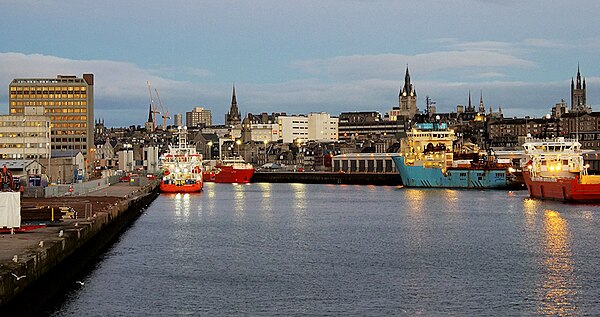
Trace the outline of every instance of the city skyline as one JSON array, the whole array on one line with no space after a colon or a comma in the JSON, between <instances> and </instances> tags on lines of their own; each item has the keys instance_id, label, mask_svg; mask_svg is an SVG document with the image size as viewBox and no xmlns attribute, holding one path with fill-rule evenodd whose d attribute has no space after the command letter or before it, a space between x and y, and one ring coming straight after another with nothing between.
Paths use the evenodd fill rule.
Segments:
<instances>
[{"instance_id":1,"label":"city skyline","mask_svg":"<svg viewBox=\"0 0 600 317\"><path fill-rule=\"evenodd\" d=\"M459 0L449 7L438 1L403 3L385 0L354 0L277 2L272 0L239 2L182 1L126 2L109 1L101 3L67 1L0 1L4 9L0 15L3 47L0 51L0 113L8 113L8 85L13 78L37 78L94 73L96 78L95 107L96 118L103 118L107 126L142 125L147 118L149 99L146 81L159 91L171 114L187 112L196 107L210 109L219 124L231 104L231 87L235 83L240 113L283 112L294 114L325 111L334 115L348 111L388 111L396 105L407 64L418 96L418 108L424 110L426 95L435 100L439 112L455 111L457 104L466 104L469 90L476 99L482 91L486 109L502 107L505 116L543 116L562 98L569 102L571 77L575 77L579 63L588 87L588 103L595 111L600 103L598 92L600 85L600 38L594 32L600 22L594 17L600 5L593 1L579 1L575 3L523 3L511 0Z\"/></svg>"}]
</instances>

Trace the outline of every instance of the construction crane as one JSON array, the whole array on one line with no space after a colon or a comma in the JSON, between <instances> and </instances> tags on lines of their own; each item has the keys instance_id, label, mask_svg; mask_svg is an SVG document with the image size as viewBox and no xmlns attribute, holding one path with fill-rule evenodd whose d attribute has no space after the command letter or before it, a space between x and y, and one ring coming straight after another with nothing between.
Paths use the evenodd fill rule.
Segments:
<instances>
[{"instance_id":1,"label":"construction crane","mask_svg":"<svg viewBox=\"0 0 600 317\"><path fill-rule=\"evenodd\" d=\"M149 93L150 99L150 106L152 110L153 116L153 131L156 130L156 126L157 114L161 114L162 113L158 111L158 105L155 104L154 100L152 95L150 86L149 81L147 81L147 85Z\"/></svg>"},{"instance_id":2,"label":"construction crane","mask_svg":"<svg viewBox=\"0 0 600 317\"><path fill-rule=\"evenodd\" d=\"M157 96L162 113L163 123L163 130L166 130L167 128L167 119L171 119L171 117L169 115L168 109L165 107L163 107L163 105L157 90L155 87L155 92Z\"/></svg>"}]
</instances>

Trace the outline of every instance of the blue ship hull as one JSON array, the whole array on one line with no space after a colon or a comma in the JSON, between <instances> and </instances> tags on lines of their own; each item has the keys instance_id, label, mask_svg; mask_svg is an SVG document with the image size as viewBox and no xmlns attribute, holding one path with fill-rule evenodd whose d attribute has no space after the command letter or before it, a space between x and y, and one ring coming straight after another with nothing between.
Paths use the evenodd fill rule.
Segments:
<instances>
[{"instance_id":1,"label":"blue ship hull","mask_svg":"<svg viewBox=\"0 0 600 317\"><path fill-rule=\"evenodd\" d=\"M405 166L403 156L395 156L393 159L402 180L403 185L409 187L427 187L450 188L492 188L497 189L510 188L514 187L513 176L505 169L500 169L496 168L486 169L453 168L443 173L440 168L426 168L422 166Z\"/></svg>"}]
</instances>

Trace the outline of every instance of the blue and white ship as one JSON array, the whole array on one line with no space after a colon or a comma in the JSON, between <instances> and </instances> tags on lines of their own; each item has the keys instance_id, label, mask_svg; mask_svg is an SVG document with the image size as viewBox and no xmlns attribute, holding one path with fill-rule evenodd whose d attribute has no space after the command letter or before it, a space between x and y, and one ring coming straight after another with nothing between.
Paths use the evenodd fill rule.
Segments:
<instances>
[{"instance_id":1,"label":"blue and white ship","mask_svg":"<svg viewBox=\"0 0 600 317\"><path fill-rule=\"evenodd\" d=\"M407 131L407 137L401 141L400 156L392 157L402 180L403 185L409 187L465 188L509 188L518 187L517 178L514 174L515 170L508 164L499 164L495 162L486 160L478 161L454 160L453 142L456 138L453 130L449 129L445 123L418 123L411 131Z\"/></svg>"}]
</instances>

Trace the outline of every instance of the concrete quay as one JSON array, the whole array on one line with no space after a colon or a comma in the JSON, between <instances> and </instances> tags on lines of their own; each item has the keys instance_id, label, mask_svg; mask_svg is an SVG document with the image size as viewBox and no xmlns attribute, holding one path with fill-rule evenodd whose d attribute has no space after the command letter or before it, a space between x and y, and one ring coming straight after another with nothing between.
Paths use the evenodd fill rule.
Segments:
<instances>
[{"instance_id":1,"label":"concrete quay","mask_svg":"<svg viewBox=\"0 0 600 317\"><path fill-rule=\"evenodd\" d=\"M55 213L61 215L56 210L61 206L71 207L77 211L77 218L52 223L45 227L21 233L0 235L0 311L4 313L12 312L21 316L39 314L35 309L51 298L78 274L82 267L91 261L139 215L143 209L153 201L158 194L158 182L153 182L143 187L133 186L127 183L119 183L82 196L47 198L22 198L22 206L55 206Z\"/></svg>"},{"instance_id":2,"label":"concrete quay","mask_svg":"<svg viewBox=\"0 0 600 317\"><path fill-rule=\"evenodd\" d=\"M399 173L357 173L323 172L255 172L251 180L253 182L282 183L302 183L325 184L341 184L364 185L374 185L395 186L402 185L401 179Z\"/></svg>"}]
</instances>

